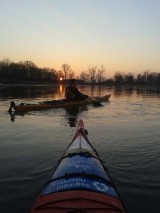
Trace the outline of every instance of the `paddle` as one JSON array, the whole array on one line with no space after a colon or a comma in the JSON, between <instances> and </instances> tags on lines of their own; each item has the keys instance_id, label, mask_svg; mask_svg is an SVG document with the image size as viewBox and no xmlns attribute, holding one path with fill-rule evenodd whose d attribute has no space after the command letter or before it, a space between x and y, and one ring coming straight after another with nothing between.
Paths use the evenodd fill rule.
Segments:
<instances>
[{"instance_id":1,"label":"paddle","mask_svg":"<svg viewBox=\"0 0 160 213\"><path fill-rule=\"evenodd\" d=\"M93 100L89 97L88 96L88 100L90 100L93 104L95 106L103 106L99 101Z\"/></svg>"}]
</instances>

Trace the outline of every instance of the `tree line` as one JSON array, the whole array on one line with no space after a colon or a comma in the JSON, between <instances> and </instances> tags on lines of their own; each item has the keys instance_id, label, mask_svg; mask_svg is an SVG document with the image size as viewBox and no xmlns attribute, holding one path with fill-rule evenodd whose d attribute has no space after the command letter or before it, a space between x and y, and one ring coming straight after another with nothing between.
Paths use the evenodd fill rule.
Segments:
<instances>
[{"instance_id":1,"label":"tree line","mask_svg":"<svg viewBox=\"0 0 160 213\"><path fill-rule=\"evenodd\" d=\"M40 68L31 61L21 61L17 63L13 62L8 59L4 59L0 61L0 80L6 82L19 81L23 81L46 82L59 82L60 78L64 80L64 81L71 78L76 78L80 80L84 83L93 84L116 85L133 85L137 84L150 85L160 85L160 73L153 72L149 71L144 71L143 73L135 74L128 72L129 73L116 72L112 78L106 78L105 76L106 72L104 66L101 66L99 69L96 65L95 67L90 67L86 70L81 72L79 76L76 76L74 71L72 70L70 65L66 64L62 64L61 69L62 70L57 70L53 68L47 68L49 67L41 68Z\"/></svg>"}]
</instances>

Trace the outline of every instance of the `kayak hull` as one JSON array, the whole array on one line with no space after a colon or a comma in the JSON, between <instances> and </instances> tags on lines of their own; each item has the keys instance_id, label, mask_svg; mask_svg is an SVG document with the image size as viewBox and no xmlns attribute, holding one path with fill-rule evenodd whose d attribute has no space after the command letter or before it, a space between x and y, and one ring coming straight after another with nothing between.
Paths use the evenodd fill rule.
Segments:
<instances>
[{"instance_id":1,"label":"kayak hull","mask_svg":"<svg viewBox=\"0 0 160 213\"><path fill-rule=\"evenodd\" d=\"M36 199L30 213L49 213L54 212L58 213L81 212L90 213L113 212L111 213L121 212L126 213L126 211L122 201L110 175L107 168L105 168L96 151L88 139L87 135L87 131L84 129L84 125L81 119L78 124L77 130L75 135L73 139L63 154L61 158L54 169L52 174L49 180L43 187Z\"/></svg>"},{"instance_id":2,"label":"kayak hull","mask_svg":"<svg viewBox=\"0 0 160 213\"><path fill-rule=\"evenodd\" d=\"M12 111L19 113L17 112L23 112L39 110L55 108L67 108L80 106L85 105L92 104L92 101L90 100L101 102L105 102L108 101L111 95L104 95L106 96L98 97L91 97L91 99L92 100L87 99L80 101L75 101L69 102L64 99L51 101L46 101L35 104L30 104L22 103L18 105L14 105L16 104L12 101L9 109L9 112L13 112Z\"/></svg>"}]
</instances>

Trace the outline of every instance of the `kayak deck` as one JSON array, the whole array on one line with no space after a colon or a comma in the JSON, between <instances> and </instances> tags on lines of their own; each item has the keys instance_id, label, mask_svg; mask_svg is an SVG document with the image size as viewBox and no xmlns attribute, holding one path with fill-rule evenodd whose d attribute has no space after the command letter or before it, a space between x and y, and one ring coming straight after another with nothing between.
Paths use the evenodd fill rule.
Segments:
<instances>
[{"instance_id":1,"label":"kayak deck","mask_svg":"<svg viewBox=\"0 0 160 213\"><path fill-rule=\"evenodd\" d=\"M87 131L84 129L84 125L81 119L78 124L77 130L73 139L63 154L57 165L54 169L50 179L43 187L34 204L30 212L31 213L49 213L53 212L60 213L79 212L90 213L110 212L114 213L119 212L127 213L121 199L107 169L105 168L100 159L98 154L88 139L87 135Z\"/></svg>"},{"instance_id":2,"label":"kayak deck","mask_svg":"<svg viewBox=\"0 0 160 213\"><path fill-rule=\"evenodd\" d=\"M79 101L74 101L70 102L65 100L65 99L49 101L46 101L40 102L36 104L32 104L22 103L18 105L16 105L14 101L11 101L10 107L8 111L10 112L14 111L15 112L24 112L38 110L48 109L55 108L67 108L75 106L75 107L78 106L90 104L92 104L92 101L103 102L104 102L108 101L111 95L104 95L106 96L98 97L93 97L89 98L92 100L87 99Z\"/></svg>"}]
</instances>

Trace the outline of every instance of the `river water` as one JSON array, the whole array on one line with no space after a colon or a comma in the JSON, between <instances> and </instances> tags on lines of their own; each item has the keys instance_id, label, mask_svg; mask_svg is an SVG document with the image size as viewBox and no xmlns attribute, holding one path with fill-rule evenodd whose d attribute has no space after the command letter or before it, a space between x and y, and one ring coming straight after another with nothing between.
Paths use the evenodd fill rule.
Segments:
<instances>
[{"instance_id":1,"label":"river water","mask_svg":"<svg viewBox=\"0 0 160 213\"><path fill-rule=\"evenodd\" d=\"M160 90L153 88L115 88L101 87L79 86L81 91L91 96L101 96L107 94L111 94L110 101L103 104L103 107L86 106L78 109L64 110L66 109L52 109L40 111L32 111L25 114L10 116L7 111L9 107L10 101L14 100L17 103L23 102L32 103L36 103L43 100L49 100L63 98L65 88L62 84L52 86L32 86L28 87L22 86L15 86L4 88L0 90L0 196L0 212L7 213L28 213L31 206L38 192L42 186L48 179L54 166L73 137L76 127L77 122L80 118L84 120L85 126L89 133L89 139L98 152L102 160L108 168L123 201L129 213L160 213Z\"/></svg>"}]
</instances>

